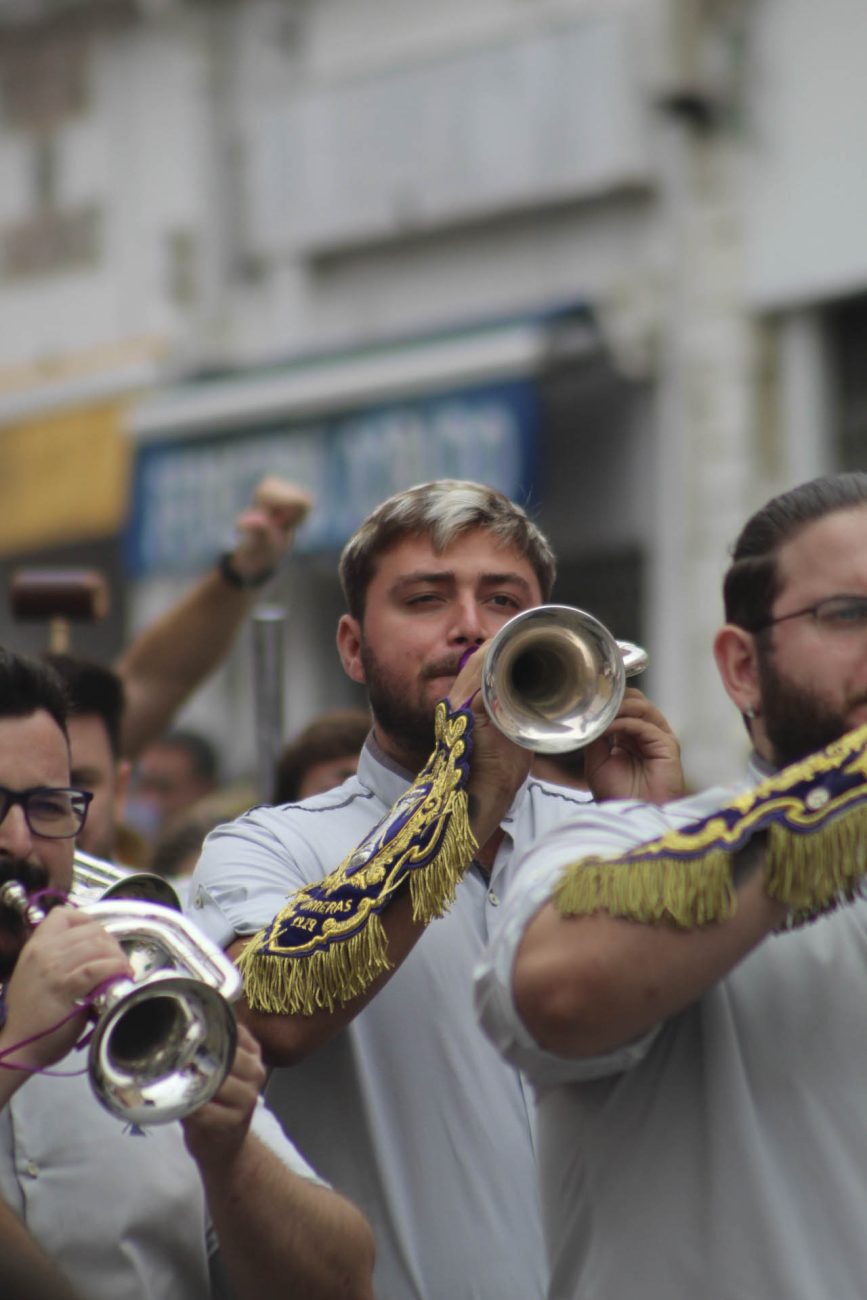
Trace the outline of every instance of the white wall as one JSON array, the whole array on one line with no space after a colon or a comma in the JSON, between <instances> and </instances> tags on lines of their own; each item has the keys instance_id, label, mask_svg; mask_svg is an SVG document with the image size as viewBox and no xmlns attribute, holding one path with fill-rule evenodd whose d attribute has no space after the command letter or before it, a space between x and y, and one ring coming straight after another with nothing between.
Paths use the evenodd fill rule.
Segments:
<instances>
[{"instance_id":1,"label":"white wall","mask_svg":"<svg viewBox=\"0 0 867 1300\"><path fill-rule=\"evenodd\" d=\"M726 778L744 748L741 728L717 681L710 655L726 549L752 507L827 460L827 381L809 299L867 283L867 177L859 131L866 107L862 0L767 0L751 6L707 5L692 0L297 0L252 0L235 6L164 5L163 16L94 37L90 106L62 129L62 194L77 202L92 198L106 209L104 255L98 268L38 281L4 284L0 300L3 366L145 336L164 341L167 367L262 361L584 298L596 308L617 362L641 380L647 400L634 424L585 430L576 439L591 507L575 522L566 546L637 540L648 548L654 687L684 740L693 781ZM698 15L713 23L739 12L747 15L745 58L727 84L738 100L722 134L702 136L658 108L653 95L690 70L681 50L658 74L650 54L666 20ZM28 145L0 121L0 223L22 212L28 201ZM780 325L775 427L764 427L756 313L802 302ZM307 624L293 654L300 665L314 641L323 648L298 690L316 708L332 691L330 635ZM227 728L240 735L239 668L231 667L222 687ZM732 58L731 32L720 29L715 50ZM138 618L154 607L154 592L140 594ZM297 601L301 607L317 589L312 577ZM189 265L171 258L186 241Z\"/></svg>"},{"instance_id":2,"label":"white wall","mask_svg":"<svg viewBox=\"0 0 867 1300\"><path fill-rule=\"evenodd\" d=\"M749 90L745 100L745 132L751 160L748 194L749 230L749 295L760 307L792 304L867 287L867 144L862 127L867 116L867 16L861 0L765 0L754 8L753 40L748 68Z\"/></svg>"}]
</instances>

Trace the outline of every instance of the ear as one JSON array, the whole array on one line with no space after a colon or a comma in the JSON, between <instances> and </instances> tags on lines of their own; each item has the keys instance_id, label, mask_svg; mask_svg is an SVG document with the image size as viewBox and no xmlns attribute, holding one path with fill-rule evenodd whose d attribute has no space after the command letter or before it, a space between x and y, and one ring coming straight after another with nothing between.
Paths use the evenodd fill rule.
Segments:
<instances>
[{"instance_id":1,"label":"ear","mask_svg":"<svg viewBox=\"0 0 867 1300\"><path fill-rule=\"evenodd\" d=\"M115 769L114 816L115 824L120 824L124 817L132 766L131 762L126 759L116 761Z\"/></svg>"},{"instance_id":2,"label":"ear","mask_svg":"<svg viewBox=\"0 0 867 1300\"><path fill-rule=\"evenodd\" d=\"M344 669L350 679L360 684L367 684L361 659L362 631L359 621L347 613L339 619L336 639L338 652Z\"/></svg>"},{"instance_id":3,"label":"ear","mask_svg":"<svg viewBox=\"0 0 867 1300\"><path fill-rule=\"evenodd\" d=\"M748 716L752 710L754 716L761 711L761 701L758 670L758 659L754 634L732 624L726 624L718 632L714 641L714 653L717 665L725 690L741 713Z\"/></svg>"}]
</instances>

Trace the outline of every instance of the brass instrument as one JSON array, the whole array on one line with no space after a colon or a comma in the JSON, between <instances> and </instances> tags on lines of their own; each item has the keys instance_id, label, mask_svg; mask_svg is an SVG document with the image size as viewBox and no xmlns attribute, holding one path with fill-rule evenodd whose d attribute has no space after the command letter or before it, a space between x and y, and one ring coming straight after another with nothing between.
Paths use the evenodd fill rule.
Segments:
<instances>
[{"instance_id":1,"label":"brass instrument","mask_svg":"<svg viewBox=\"0 0 867 1300\"><path fill-rule=\"evenodd\" d=\"M114 864L76 848L74 855L71 897L77 902L107 901L129 898L156 903L177 911L183 911L177 892L166 878L156 874Z\"/></svg>"},{"instance_id":2,"label":"brass instrument","mask_svg":"<svg viewBox=\"0 0 867 1300\"><path fill-rule=\"evenodd\" d=\"M627 678L645 670L649 659L645 651L631 642L617 642L605 626L590 614L568 606L548 605L523 611L508 621L493 637L487 650L481 688L485 708L495 725L517 745L542 753L561 753L585 746L604 733L619 711Z\"/></svg>"},{"instance_id":3,"label":"brass instrument","mask_svg":"<svg viewBox=\"0 0 867 1300\"><path fill-rule=\"evenodd\" d=\"M93 1091L104 1107L119 1118L136 1125L162 1124L184 1117L208 1101L220 1088L233 1062L238 1035L232 1003L241 993L241 977L233 962L188 919L172 907L136 898L99 899L80 903L81 910L98 920L117 940L133 966L133 978L120 977L95 998L90 1011L96 1022L89 1049L88 1070ZM0 904L16 912L31 930L43 920L46 913L29 899L21 883L10 880L0 887ZM110 864L102 863L108 873L119 871ZM73 886L72 899L82 896Z\"/></svg>"}]
</instances>

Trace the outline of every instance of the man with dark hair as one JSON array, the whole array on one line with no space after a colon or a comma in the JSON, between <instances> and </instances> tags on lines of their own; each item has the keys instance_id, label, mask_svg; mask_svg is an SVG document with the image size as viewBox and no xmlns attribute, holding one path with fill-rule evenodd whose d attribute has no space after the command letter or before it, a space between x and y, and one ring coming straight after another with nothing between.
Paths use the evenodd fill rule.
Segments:
<instances>
[{"instance_id":1,"label":"man with dark hair","mask_svg":"<svg viewBox=\"0 0 867 1300\"><path fill-rule=\"evenodd\" d=\"M660 807L637 803L609 805L553 832L528 853L477 976L477 1002L483 1025L503 1055L525 1070L537 1089L543 1201L552 1274L550 1300L641 1295L651 1300L680 1296L859 1300L867 1273L867 1247L861 1208L867 1198L867 1011L858 995L867 949L867 571L867 473L820 478L773 499L748 522L735 546L725 585L727 621L715 637L714 652L724 688L746 721L754 749L745 780Z\"/></svg>"},{"instance_id":2,"label":"man with dark hair","mask_svg":"<svg viewBox=\"0 0 867 1300\"><path fill-rule=\"evenodd\" d=\"M26 657L15 655L0 647L0 717L24 718L39 711L45 712L67 738L68 702L64 682L52 664L46 667Z\"/></svg>"},{"instance_id":3,"label":"man with dark hair","mask_svg":"<svg viewBox=\"0 0 867 1300\"><path fill-rule=\"evenodd\" d=\"M371 715L363 710L346 709L320 715L299 732L283 750L278 758L273 799L274 804L297 802L340 785L357 771L359 755L371 726Z\"/></svg>"},{"instance_id":4,"label":"man with dark hair","mask_svg":"<svg viewBox=\"0 0 867 1300\"><path fill-rule=\"evenodd\" d=\"M233 1068L213 1100L183 1121L150 1127L146 1138L129 1135L123 1124L99 1105L80 1069L54 1071L86 1030L88 995L113 979L133 974L125 952L94 916L72 906L56 906L21 945L18 924L3 926L4 1019L0 1034L0 1195L20 1216L39 1244L89 1300L212 1300L209 1272L209 1215L236 1300L255 1300L284 1288L320 1300L369 1296L373 1241L358 1211L325 1186L289 1145L257 1101L265 1075L254 1039L242 1028ZM88 794L72 787L60 687L51 667L0 651L0 880L24 880L27 889L69 893L72 877L72 845L87 815Z\"/></svg>"},{"instance_id":5,"label":"man with dark hair","mask_svg":"<svg viewBox=\"0 0 867 1300\"><path fill-rule=\"evenodd\" d=\"M472 1296L476 1300L529 1300L542 1294L545 1277L531 1109L521 1076L498 1060L473 1021L470 976L509 881L518 849L590 798L528 778L530 755L496 730L476 697L483 656L472 654L516 613L549 599L556 567L548 542L522 509L485 485L444 480L408 489L380 505L346 545L339 567L348 609L337 626L338 651L348 676L368 689L373 723L355 775L337 789L292 806L257 809L209 836L192 885L193 914L211 936L237 953L260 926L266 929L244 954L251 1022L271 1063L293 1067L272 1071L266 1096L293 1139L368 1214L377 1238L376 1293L401 1300ZM631 791L668 798L682 790L677 745L659 712L632 690L608 737L595 746L596 792ZM305 911L289 924L300 940L284 942L283 921L268 925L297 889Z\"/></svg>"},{"instance_id":6,"label":"man with dark hair","mask_svg":"<svg viewBox=\"0 0 867 1300\"><path fill-rule=\"evenodd\" d=\"M80 849L110 861L117 856L118 827L122 820L130 774L130 763L120 755L120 742L124 703L123 686L116 672L109 667L68 654L47 654L43 657L62 682L68 709L66 728L69 737L72 766L72 783L90 792L93 796L87 819L78 840Z\"/></svg>"}]
</instances>

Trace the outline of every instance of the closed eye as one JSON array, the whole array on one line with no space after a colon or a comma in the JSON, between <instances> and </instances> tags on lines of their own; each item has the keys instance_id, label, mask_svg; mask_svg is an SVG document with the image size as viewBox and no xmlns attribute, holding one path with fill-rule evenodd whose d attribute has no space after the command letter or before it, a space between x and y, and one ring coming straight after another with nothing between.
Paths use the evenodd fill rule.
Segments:
<instances>
[{"instance_id":1,"label":"closed eye","mask_svg":"<svg viewBox=\"0 0 867 1300\"><path fill-rule=\"evenodd\" d=\"M28 808L32 815L48 820L59 820L70 815L71 807L71 802L68 796L64 795L53 796L48 794L31 795L28 804Z\"/></svg>"}]
</instances>

